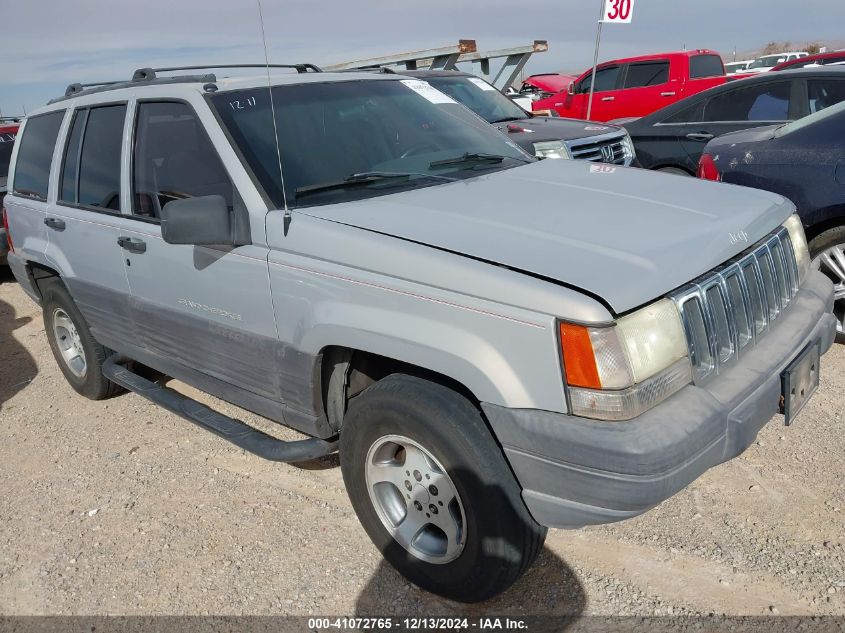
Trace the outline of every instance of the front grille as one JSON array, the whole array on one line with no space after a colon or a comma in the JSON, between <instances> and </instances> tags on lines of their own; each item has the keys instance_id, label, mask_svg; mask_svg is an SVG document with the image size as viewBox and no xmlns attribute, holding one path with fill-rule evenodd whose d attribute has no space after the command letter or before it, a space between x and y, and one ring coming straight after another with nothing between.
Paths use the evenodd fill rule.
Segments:
<instances>
[{"instance_id":1,"label":"front grille","mask_svg":"<svg viewBox=\"0 0 845 633\"><path fill-rule=\"evenodd\" d=\"M602 162L621 165L626 165L629 160L629 155L624 143L624 136L617 136L612 138L601 137L599 140L593 140L590 142L583 142L577 141L569 144L569 149L573 159L584 160L595 162Z\"/></svg>"},{"instance_id":2,"label":"front grille","mask_svg":"<svg viewBox=\"0 0 845 633\"><path fill-rule=\"evenodd\" d=\"M719 373L721 369L735 361L764 335L792 301L799 288L798 267L788 232L784 227L745 254L678 291L672 297L679 308L687 335L690 357L695 373L695 381L699 383Z\"/></svg>"}]
</instances>

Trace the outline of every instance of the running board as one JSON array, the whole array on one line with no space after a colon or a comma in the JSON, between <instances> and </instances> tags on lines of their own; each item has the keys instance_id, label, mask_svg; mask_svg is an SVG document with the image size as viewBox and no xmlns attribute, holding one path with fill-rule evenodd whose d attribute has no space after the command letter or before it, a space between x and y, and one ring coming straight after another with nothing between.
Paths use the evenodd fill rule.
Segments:
<instances>
[{"instance_id":1,"label":"running board","mask_svg":"<svg viewBox=\"0 0 845 633\"><path fill-rule=\"evenodd\" d=\"M202 404L169 388L157 384L131 371L122 364L131 360L118 355L112 355L103 363L102 374L113 382L131 391L252 453L268 460L288 463L303 462L328 455L336 451L338 446L338 439L324 440L317 438L295 441L284 441L273 437L240 421L217 412Z\"/></svg>"}]
</instances>

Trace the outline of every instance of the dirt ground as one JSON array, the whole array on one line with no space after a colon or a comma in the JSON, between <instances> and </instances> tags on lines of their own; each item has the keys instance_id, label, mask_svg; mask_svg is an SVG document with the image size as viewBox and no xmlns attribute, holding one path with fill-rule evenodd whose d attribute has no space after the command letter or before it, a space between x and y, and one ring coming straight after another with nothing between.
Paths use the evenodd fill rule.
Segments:
<instances>
[{"instance_id":1,"label":"dirt ground","mask_svg":"<svg viewBox=\"0 0 845 633\"><path fill-rule=\"evenodd\" d=\"M100 403L82 399L66 384L49 351L40 312L5 271L0 273L0 614L440 614L697 614L845 614L845 420L845 346L837 346L822 360L822 386L794 427L774 418L746 454L705 474L687 489L644 516L619 524L573 531L551 530L538 562L513 588L493 601L469 607L438 598L409 585L383 561L358 522L347 499L336 456L302 467L265 462L130 393ZM204 396L223 411L255 422L255 417Z\"/></svg>"}]
</instances>

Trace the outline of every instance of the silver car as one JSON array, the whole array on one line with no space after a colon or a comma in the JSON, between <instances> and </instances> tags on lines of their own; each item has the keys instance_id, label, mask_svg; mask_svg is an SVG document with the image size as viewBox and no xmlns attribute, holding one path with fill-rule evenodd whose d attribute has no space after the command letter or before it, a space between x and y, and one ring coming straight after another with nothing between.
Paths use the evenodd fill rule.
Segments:
<instances>
[{"instance_id":1,"label":"silver car","mask_svg":"<svg viewBox=\"0 0 845 633\"><path fill-rule=\"evenodd\" d=\"M791 204L778 195L604 164L536 159L448 96L417 79L389 75L324 73L301 64L271 77L221 79L212 74L175 76L145 69L126 82L84 88L78 85L27 118L14 150L5 218L13 247L8 260L23 289L43 307L45 329L58 364L74 390L95 400L127 388L262 457L293 463L337 452L352 504L376 547L404 576L425 589L461 601L483 601L508 587L529 567L541 548L548 527L573 528L634 518L677 492L711 467L740 454L779 411L789 425L818 385L820 356L832 345L835 330L830 280L810 268L805 236ZM306 434L302 441L282 442L149 380L144 365Z\"/></svg>"}]
</instances>

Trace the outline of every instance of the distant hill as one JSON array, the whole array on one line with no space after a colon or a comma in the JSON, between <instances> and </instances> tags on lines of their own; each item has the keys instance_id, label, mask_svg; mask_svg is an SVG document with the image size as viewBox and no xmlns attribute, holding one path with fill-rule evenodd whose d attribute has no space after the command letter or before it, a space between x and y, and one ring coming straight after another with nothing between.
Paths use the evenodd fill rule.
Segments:
<instances>
[{"instance_id":1,"label":"distant hill","mask_svg":"<svg viewBox=\"0 0 845 633\"><path fill-rule=\"evenodd\" d=\"M766 45L756 49L751 49L737 52L736 60L753 59L761 55L792 51L807 51L812 54L818 52L818 48L823 47L827 47L827 51L830 52L841 49L845 49L845 40L820 40L813 42L771 42ZM730 51L721 51L727 62L732 60L730 58L732 55Z\"/></svg>"}]
</instances>

